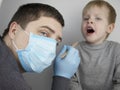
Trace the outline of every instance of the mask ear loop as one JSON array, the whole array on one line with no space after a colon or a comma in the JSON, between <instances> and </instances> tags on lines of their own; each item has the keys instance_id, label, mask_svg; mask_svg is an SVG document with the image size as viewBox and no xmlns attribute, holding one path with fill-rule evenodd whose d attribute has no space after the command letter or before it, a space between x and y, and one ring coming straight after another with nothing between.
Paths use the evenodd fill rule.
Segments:
<instances>
[{"instance_id":1,"label":"mask ear loop","mask_svg":"<svg viewBox=\"0 0 120 90\"><path fill-rule=\"evenodd\" d=\"M29 37L29 33L26 31L19 25L19 26Z\"/></svg>"},{"instance_id":2,"label":"mask ear loop","mask_svg":"<svg viewBox=\"0 0 120 90\"><path fill-rule=\"evenodd\" d=\"M24 31L29 37L30 34L26 31L24 29Z\"/></svg>"},{"instance_id":3,"label":"mask ear loop","mask_svg":"<svg viewBox=\"0 0 120 90\"><path fill-rule=\"evenodd\" d=\"M19 50L17 46L13 40L12 41L12 42L16 50ZM25 33L29 36L29 33L28 32L24 30L20 27Z\"/></svg>"},{"instance_id":4,"label":"mask ear loop","mask_svg":"<svg viewBox=\"0 0 120 90\"><path fill-rule=\"evenodd\" d=\"M12 42L16 50L18 50L18 48L12 39Z\"/></svg>"},{"instance_id":5,"label":"mask ear loop","mask_svg":"<svg viewBox=\"0 0 120 90\"><path fill-rule=\"evenodd\" d=\"M12 39L12 42L16 50L19 50L17 46L16 45ZM29 37L29 33L28 32L24 30L24 31Z\"/></svg>"}]
</instances>

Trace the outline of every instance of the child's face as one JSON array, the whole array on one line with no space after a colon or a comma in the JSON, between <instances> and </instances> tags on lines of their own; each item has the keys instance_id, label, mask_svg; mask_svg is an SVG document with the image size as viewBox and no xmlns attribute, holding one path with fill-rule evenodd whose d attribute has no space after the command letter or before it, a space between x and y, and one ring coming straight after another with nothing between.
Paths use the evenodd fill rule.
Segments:
<instances>
[{"instance_id":1,"label":"child's face","mask_svg":"<svg viewBox=\"0 0 120 90\"><path fill-rule=\"evenodd\" d=\"M87 42L91 44L99 44L103 42L106 38L107 35L112 32L113 28L112 29L111 24L108 23L108 14L109 12L107 8L105 7L100 7L102 8L95 6L90 8L84 13L83 17L82 26L82 33Z\"/></svg>"}]
</instances>

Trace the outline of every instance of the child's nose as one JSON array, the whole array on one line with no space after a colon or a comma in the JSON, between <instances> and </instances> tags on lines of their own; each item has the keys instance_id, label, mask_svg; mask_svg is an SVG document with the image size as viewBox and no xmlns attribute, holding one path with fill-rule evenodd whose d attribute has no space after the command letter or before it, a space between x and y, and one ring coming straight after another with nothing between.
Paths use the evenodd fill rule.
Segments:
<instances>
[{"instance_id":1,"label":"child's nose","mask_svg":"<svg viewBox=\"0 0 120 90\"><path fill-rule=\"evenodd\" d=\"M93 24L93 20L91 18L88 20L88 24Z\"/></svg>"}]
</instances>

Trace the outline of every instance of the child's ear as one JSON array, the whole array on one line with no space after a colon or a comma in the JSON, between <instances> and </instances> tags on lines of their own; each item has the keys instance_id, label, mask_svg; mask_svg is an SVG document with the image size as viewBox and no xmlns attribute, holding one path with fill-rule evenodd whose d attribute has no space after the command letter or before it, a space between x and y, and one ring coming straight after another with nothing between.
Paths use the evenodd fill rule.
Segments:
<instances>
[{"instance_id":1,"label":"child's ear","mask_svg":"<svg viewBox=\"0 0 120 90\"><path fill-rule=\"evenodd\" d=\"M113 30L115 26L115 24L113 23L109 25L108 28L107 33L109 33L110 34Z\"/></svg>"},{"instance_id":2,"label":"child's ear","mask_svg":"<svg viewBox=\"0 0 120 90\"><path fill-rule=\"evenodd\" d=\"M10 25L8 34L11 39L13 39L14 38L18 28L18 24L16 22L12 22Z\"/></svg>"}]
</instances>

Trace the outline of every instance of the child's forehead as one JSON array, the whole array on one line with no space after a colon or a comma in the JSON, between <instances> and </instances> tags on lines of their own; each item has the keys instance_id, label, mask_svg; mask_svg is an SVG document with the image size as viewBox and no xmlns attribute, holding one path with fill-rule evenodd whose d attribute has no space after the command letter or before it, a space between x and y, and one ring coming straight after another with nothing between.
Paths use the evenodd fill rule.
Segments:
<instances>
[{"instance_id":1,"label":"child's forehead","mask_svg":"<svg viewBox=\"0 0 120 90\"><path fill-rule=\"evenodd\" d=\"M102 11L103 13L103 10L108 11L110 10L105 6L103 5L104 6L93 5L85 8L84 7L83 14L89 13L87 12L91 11ZM104 11L104 13L105 13L105 12ZM107 12L106 11L106 13L107 13Z\"/></svg>"},{"instance_id":2,"label":"child's forehead","mask_svg":"<svg viewBox=\"0 0 120 90\"><path fill-rule=\"evenodd\" d=\"M95 8L100 9L107 9L108 11L108 7L107 7L104 5L101 6L97 5L91 5L91 6L84 8L83 12L84 11L87 11L91 9L97 9Z\"/></svg>"}]
</instances>

